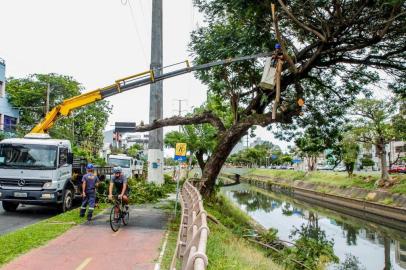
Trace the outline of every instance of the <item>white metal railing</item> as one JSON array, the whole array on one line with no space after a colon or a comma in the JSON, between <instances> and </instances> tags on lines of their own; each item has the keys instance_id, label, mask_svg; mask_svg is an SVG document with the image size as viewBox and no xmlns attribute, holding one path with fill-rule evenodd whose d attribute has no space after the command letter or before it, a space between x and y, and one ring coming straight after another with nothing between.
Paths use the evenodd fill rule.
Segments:
<instances>
[{"instance_id":1,"label":"white metal railing","mask_svg":"<svg viewBox=\"0 0 406 270\"><path fill-rule=\"evenodd\" d=\"M203 206L203 200L198 190L188 180L184 184L180 193L180 202L182 211L181 220L178 237L177 245L173 259L172 258L171 270L175 270L176 266L177 258L179 258L181 262L181 270L205 270L208 263L208 259L206 253L206 248L209 231L207 224L207 214Z\"/></svg>"}]
</instances>

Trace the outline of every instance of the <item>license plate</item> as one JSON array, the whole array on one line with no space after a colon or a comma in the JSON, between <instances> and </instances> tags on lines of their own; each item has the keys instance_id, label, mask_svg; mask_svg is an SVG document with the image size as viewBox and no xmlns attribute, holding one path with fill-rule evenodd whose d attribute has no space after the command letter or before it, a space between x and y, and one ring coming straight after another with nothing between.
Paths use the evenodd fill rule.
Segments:
<instances>
[{"instance_id":1,"label":"license plate","mask_svg":"<svg viewBox=\"0 0 406 270\"><path fill-rule=\"evenodd\" d=\"M22 198L27 197L27 193L25 193L15 192L14 195L14 197L18 197Z\"/></svg>"}]
</instances>

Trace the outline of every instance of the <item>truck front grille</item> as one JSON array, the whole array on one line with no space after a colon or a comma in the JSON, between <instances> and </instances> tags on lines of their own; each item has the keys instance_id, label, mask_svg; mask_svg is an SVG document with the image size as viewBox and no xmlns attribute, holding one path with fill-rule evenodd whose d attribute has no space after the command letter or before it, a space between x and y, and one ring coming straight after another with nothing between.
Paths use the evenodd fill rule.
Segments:
<instances>
[{"instance_id":1,"label":"truck front grille","mask_svg":"<svg viewBox=\"0 0 406 270\"><path fill-rule=\"evenodd\" d=\"M5 187L31 187L42 188L43 186L46 182L50 182L50 180L38 179L6 179L2 178L1 180L0 178L0 186Z\"/></svg>"}]
</instances>

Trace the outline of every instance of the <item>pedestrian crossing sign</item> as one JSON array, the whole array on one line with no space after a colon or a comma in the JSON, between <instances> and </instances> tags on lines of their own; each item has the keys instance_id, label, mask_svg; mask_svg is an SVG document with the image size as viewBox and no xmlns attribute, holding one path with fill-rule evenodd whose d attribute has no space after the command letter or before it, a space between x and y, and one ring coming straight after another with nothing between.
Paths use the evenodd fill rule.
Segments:
<instances>
[{"instance_id":1,"label":"pedestrian crossing sign","mask_svg":"<svg viewBox=\"0 0 406 270\"><path fill-rule=\"evenodd\" d=\"M178 161L186 161L186 157L187 145L186 143L176 143L175 152L175 157L174 159Z\"/></svg>"}]
</instances>

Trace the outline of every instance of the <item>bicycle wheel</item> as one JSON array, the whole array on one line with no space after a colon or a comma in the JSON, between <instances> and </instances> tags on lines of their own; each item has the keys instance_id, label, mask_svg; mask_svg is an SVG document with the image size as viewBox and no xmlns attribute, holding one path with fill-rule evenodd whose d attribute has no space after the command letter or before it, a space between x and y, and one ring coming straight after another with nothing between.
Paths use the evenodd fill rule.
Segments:
<instances>
[{"instance_id":1,"label":"bicycle wheel","mask_svg":"<svg viewBox=\"0 0 406 270\"><path fill-rule=\"evenodd\" d=\"M110 217L110 223L111 229L115 232L117 232L119 229L121 225L120 210L118 205L114 205L111 210Z\"/></svg>"},{"instance_id":2,"label":"bicycle wheel","mask_svg":"<svg viewBox=\"0 0 406 270\"><path fill-rule=\"evenodd\" d=\"M129 221L129 211L126 212L125 210L123 213L122 211L122 221L125 226L128 225Z\"/></svg>"}]
</instances>

